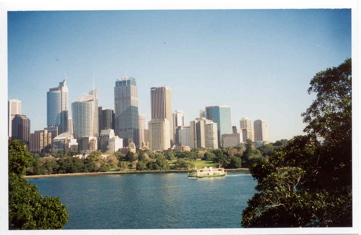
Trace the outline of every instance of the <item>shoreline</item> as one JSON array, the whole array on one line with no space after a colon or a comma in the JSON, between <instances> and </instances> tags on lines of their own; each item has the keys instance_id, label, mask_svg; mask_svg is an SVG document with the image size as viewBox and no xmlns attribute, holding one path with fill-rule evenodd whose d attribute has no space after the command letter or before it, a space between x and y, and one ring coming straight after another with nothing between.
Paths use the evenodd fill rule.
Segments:
<instances>
[{"instance_id":1,"label":"shoreline","mask_svg":"<svg viewBox=\"0 0 361 235\"><path fill-rule=\"evenodd\" d=\"M157 170L154 170L150 171L128 171L108 172L96 172L76 173L54 174L48 175L28 175L24 176L25 180L27 178L40 178L57 177L61 177L80 176L92 176L103 175L122 174L146 174L153 173L157 174L164 173L186 173L190 171L191 170L163 170L155 171ZM249 172L249 169L226 169L227 172Z\"/></svg>"}]
</instances>

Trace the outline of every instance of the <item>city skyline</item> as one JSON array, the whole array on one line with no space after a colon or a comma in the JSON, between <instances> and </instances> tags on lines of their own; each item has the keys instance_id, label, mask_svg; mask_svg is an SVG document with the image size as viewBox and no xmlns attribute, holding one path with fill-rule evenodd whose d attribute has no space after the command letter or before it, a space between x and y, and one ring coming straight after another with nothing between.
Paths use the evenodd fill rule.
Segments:
<instances>
[{"instance_id":1,"label":"city skyline","mask_svg":"<svg viewBox=\"0 0 361 235\"><path fill-rule=\"evenodd\" d=\"M22 101L22 113L31 120L31 132L44 129L46 125L46 93L50 87L66 78L70 103L92 88L92 84L99 92L99 106L114 110L114 80L130 76L137 80L139 98L139 114L146 114L147 122L151 120L149 88L153 87L166 86L172 89L172 111L184 110L185 126L199 116L199 110L209 106L221 106L226 105L232 108L232 125L239 127L240 118L249 117L252 122L258 119L269 121L269 140L273 142L280 139L288 139L303 133L304 124L301 115L311 104L313 96L307 94L310 80L316 73L329 67L336 66L351 56L351 9L303 9L299 10L213 10L179 11L175 10L153 11L19 12L9 12L8 23L9 60L8 99L18 99Z\"/></svg>"}]
</instances>

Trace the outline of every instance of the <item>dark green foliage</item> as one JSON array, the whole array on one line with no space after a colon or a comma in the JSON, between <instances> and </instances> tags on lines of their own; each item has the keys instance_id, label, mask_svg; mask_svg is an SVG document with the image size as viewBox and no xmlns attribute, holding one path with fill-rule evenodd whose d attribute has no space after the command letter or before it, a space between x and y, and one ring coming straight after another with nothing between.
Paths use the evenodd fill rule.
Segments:
<instances>
[{"instance_id":1,"label":"dark green foliage","mask_svg":"<svg viewBox=\"0 0 361 235\"><path fill-rule=\"evenodd\" d=\"M316 74L312 80L309 92L317 92L317 98L302 116L308 125L305 129L307 136L296 136L282 147L277 148L273 155L263 160L260 164L254 165L250 168L252 175L258 180L257 192L248 202L248 206L243 212L242 226L247 227L339 227L352 226L352 140L351 136L352 130L351 123L352 119L351 106L351 58L336 68L328 69ZM318 141L319 136L323 138L324 142Z\"/></svg>"},{"instance_id":2,"label":"dark green foliage","mask_svg":"<svg viewBox=\"0 0 361 235\"><path fill-rule=\"evenodd\" d=\"M92 153L88 155L86 159L84 160L84 164L85 172L104 172L108 170L109 170L109 165L105 160L103 157L101 152L99 151L93 151Z\"/></svg>"},{"instance_id":3,"label":"dark green foliage","mask_svg":"<svg viewBox=\"0 0 361 235\"><path fill-rule=\"evenodd\" d=\"M228 168L241 168L242 166L242 162L241 158L237 157L231 157L230 162L227 167Z\"/></svg>"},{"instance_id":4,"label":"dark green foliage","mask_svg":"<svg viewBox=\"0 0 361 235\"><path fill-rule=\"evenodd\" d=\"M167 160L166 159L163 155L161 155L154 161L149 161L147 165L147 168L151 170L169 170L170 168L170 167Z\"/></svg>"},{"instance_id":5,"label":"dark green foliage","mask_svg":"<svg viewBox=\"0 0 361 235\"><path fill-rule=\"evenodd\" d=\"M258 149L264 157L269 156L271 156L273 153L275 149L274 145L272 144L267 144L260 146Z\"/></svg>"},{"instance_id":6,"label":"dark green foliage","mask_svg":"<svg viewBox=\"0 0 361 235\"><path fill-rule=\"evenodd\" d=\"M249 139L247 139L246 143L245 150L242 155L241 160L242 158L242 167L249 167L260 162L264 159L264 156L262 156L261 152L254 147L252 141Z\"/></svg>"},{"instance_id":7,"label":"dark green foliage","mask_svg":"<svg viewBox=\"0 0 361 235\"><path fill-rule=\"evenodd\" d=\"M126 160L125 155L119 152L114 152L114 155L117 157L118 161L125 161Z\"/></svg>"},{"instance_id":8,"label":"dark green foliage","mask_svg":"<svg viewBox=\"0 0 361 235\"><path fill-rule=\"evenodd\" d=\"M8 165L9 169L9 173L13 173L17 175L24 175L25 171L26 168L32 165L34 161L33 158L32 154L27 151L26 150L23 142L22 142L18 140L14 139L10 141L9 142L9 147L8 145L9 153L9 160Z\"/></svg>"},{"instance_id":9,"label":"dark green foliage","mask_svg":"<svg viewBox=\"0 0 361 235\"><path fill-rule=\"evenodd\" d=\"M178 158L173 168L173 169L180 170L189 170L194 169L195 166L194 163L189 160L190 159L184 158Z\"/></svg>"},{"instance_id":10,"label":"dark green foliage","mask_svg":"<svg viewBox=\"0 0 361 235\"><path fill-rule=\"evenodd\" d=\"M285 146L288 142L288 140L286 139L280 139L282 140L277 140L274 144L273 142L273 146L275 147L275 149Z\"/></svg>"},{"instance_id":11,"label":"dark green foliage","mask_svg":"<svg viewBox=\"0 0 361 235\"><path fill-rule=\"evenodd\" d=\"M125 156L125 160L130 162L134 162L136 159L135 154L133 152L129 151Z\"/></svg>"},{"instance_id":12,"label":"dark green foliage","mask_svg":"<svg viewBox=\"0 0 361 235\"><path fill-rule=\"evenodd\" d=\"M143 161L138 161L136 166L136 170L141 170L139 171L147 170L147 166L145 162Z\"/></svg>"},{"instance_id":13,"label":"dark green foliage","mask_svg":"<svg viewBox=\"0 0 361 235\"><path fill-rule=\"evenodd\" d=\"M169 152L165 152L164 155L165 156L167 160L175 160L176 158L173 152L171 151L167 151Z\"/></svg>"},{"instance_id":14,"label":"dark green foliage","mask_svg":"<svg viewBox=\"0 0 361 235\"><path fill-rule=\"evenodd\" d=\"M215 155L215 158L213 160L214 163L218 163L219 167L226 167L228 166L230 162L230 158L226 149L222 149L216 149L211 152Z\"/></svg>"},{"instance_id":15,"label":"dark green foliage","mask_svg":"<svg viewBox=\"0 0 361 235\"><path fill-rule=\"evenodd\" d=\"M60 202L59 198L41 196L40 193L35 185L31 185L28 181L22 178L25 168L31 164L32 160L32 155L26 151L22 143L16 140L9 141L9 229L61 229L62 227L67 221L69 217L68 213L64 205Z\"/></svg>"},{"instance_id":16,"label":"dark green foliage","mask_svg":"<svg viewBox=\"0 0 361 235\"><path fill-rule=\"evenodd\" d=\"M140 150L138 153L138 159L139 161L143 161L146 160L146 156L144 151Z\"/></svg>"},{"instance_id":17,"label":"dark green foliage","mask_svg":"<svg viewBox=\"0 0 361 235\"><path fill-rule=\"evenodd\" d=\"M203 159L201 160L212 161L216 158L216 157L214 153L207 151L204 155Z\"/></svg>"},{"instance_id":18,"label":"dark green foliage","mask_svg":"<svg viewBox=\"0 0 361 235\"><path fill-rule=\"evenodd\" d=\"M199 149L195 149L198 151L175 151L174 154L176 158L188 158L189 160L193 160L193 161L197 159Z\"/></svg>"}]
</instances>

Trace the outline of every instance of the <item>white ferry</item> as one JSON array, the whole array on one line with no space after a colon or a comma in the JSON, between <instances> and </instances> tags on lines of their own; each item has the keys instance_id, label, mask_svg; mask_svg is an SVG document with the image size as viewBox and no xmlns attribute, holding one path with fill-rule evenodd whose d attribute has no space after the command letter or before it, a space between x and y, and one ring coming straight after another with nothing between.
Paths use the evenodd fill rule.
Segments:
<instances>
[{"instance_id":1,"label":"white ferry","mask_svg":"<svg viewBox=\"0 0 361 235\"><path fill-rule=\"evenodd\" d=\"M188 177L204 178L209 177L221 177L226 176L226 170L225 172L224 168L216 168L208 167L210 168L205 167L202 169L197 170L197 169L192 171L188 173Z\"/></svg>"}]
</instances>

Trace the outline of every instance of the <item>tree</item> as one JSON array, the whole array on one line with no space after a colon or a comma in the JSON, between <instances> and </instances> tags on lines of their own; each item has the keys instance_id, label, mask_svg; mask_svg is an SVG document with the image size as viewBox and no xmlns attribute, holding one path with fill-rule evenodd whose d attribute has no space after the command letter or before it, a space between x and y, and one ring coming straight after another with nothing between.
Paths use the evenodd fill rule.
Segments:
<instances>
[{"instance_id":1,"label":"tree","mask_svg":"<svg viewBox=\"0 0 361 235\"><path fill-rule=\"evenodd\" d=\"M59 198L51 197L45 197L41 196L39 191L36 186L31 184L22 177L26 168L32 164L32 155L26 151L23 143L17 140L11 140L9 143L9 229L61 229L63 225L67 222L69 216L65 206L61 203Z\"/></svg>"},{"instance_id":2,"label":"tree","mask_svg":"<svg viewBox=\"0 0 361 235\"><path fill-rule=\"evenodd\" d=\"M258 148L263 156L271 156L273 153L275 149L274 145L272 144L266 144L264 145L263 145Z\"/></svg>"},{"instance_id":3,"label":"tree","mask_svg":"<svg viewBox=\"0 0 361 235\"><path fill-rule=\"evenodd\" d=\"M167 151L169 152L165 152L164 155L165 156L167 160L175 160L176 158L173 152L171 151Z\"/></svg>"},{"instance_id":4,"label":"tree","mask_svg":"<svg viewBox=\"0 0 361 235\"><path fill-rule=\"evenodd\" d=\"M237 157L231 157L230 163L229 163L228 167L231 168L240 168L242 166L242 162L241 158Z\"/></svg>"},{"instance_id":5,"label":"tree","mask_svg":"<svg viewBox=\"0 0 361 235\"><path fill-rule=\"evenodd\" d=\"M136 166L136 170L140 170L140 171L148 169L147 168L146 163L145 163L142 161L138 161Z\"/></svg>"},{"instance_id":6,"label":"tree","mask_svg":"<svg viewBox=\"0 0 361 235\"><path fill-rule=\"evenodd\" d=\"M247 139L246 143L245 150L242 155L241 160L242 158L242 167L249 167L253 165L254 164L256 164L263 160L264 158L259 150L254 147L252 141L249 139Z\"/></svg>"},{"instance_id":7,"label":"tree","mask_svg":"<svg viewBox=\"0 0 361 235\"><path fill-rule=\"evenodd\" d=\"M252 174L258 181L256 188L257 192L248 202L248 207L243 211L242 226L247 227L334 227L352 226L352 146L351 135L352 131L351 124L352 119L351 100L351 59L349 59L336 68L330 68L320 72L311 80L309 92L317 92L317 98L302 116L308 125L304 130L308 135L294 137L284 146L276 150L273 155L250 168ZM320 141L320 137L325 141Z\"/></svg>"},{"instance_id":8,"label":"tree","mask_svg":"<svg viewBox=\"0 0 361 235\"><path fill-rule=\"evenodd\" d=\"M178 158L174 166L173 167L174 169L183 170L189 170L194 168L195 167L194 163L193 163L186 158Z\"/></svg>"}]
</instances>

